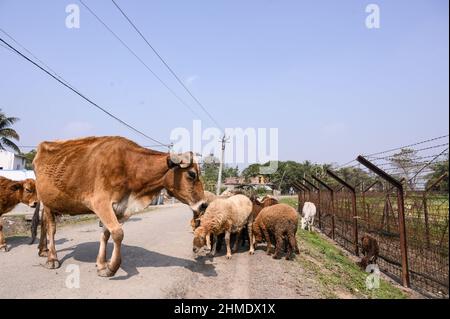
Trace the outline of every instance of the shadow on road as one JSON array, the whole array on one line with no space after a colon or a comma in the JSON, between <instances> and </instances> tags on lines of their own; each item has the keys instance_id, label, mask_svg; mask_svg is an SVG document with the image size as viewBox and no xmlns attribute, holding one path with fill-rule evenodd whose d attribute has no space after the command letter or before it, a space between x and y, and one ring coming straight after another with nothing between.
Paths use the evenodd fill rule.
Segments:
<instances>
[{"instance_id":1,"label":"shadow on road","mask_svg":"<svg viewBox=\"0 0 450 319\"><path fill-rule=\"evenodd\" d=\"M122 262L121 267L127 274L123 276L112 277L111 280L125 280L139 274L137 267L183 267L193 272L199 273L207 277L217 276L214 265L205 263L205 260L199 260L195 261L171 256L148 250L141 247L125 245L123 243L122 248ZM61 260L62 264L66 260L73 258L78 261L83 262L92 263L94 266L98 251L99 246L99 242L88 242L64 249L58 251L58 252L71 251L70 253L64 256ZM108 243L107 250L109 256L111 255L113 247L113 243Z\"/></svg>"},{"instance_id":2,"label":"shadow on road","mask_svg":"<svg viewBox=\"0 0 450 319\"><path fill-rule=\"evenodd\" d=\"M22 245L29 245L30 241L31 241L31 237L25 236L15 236L11 237L7 237L7 244L10 249L13 249ZM68 241L67 239L63 238L56 240L55 243L57 245L62 244ZM31 245L37 245L39 242L39 238L36 238L35 242Z\"/></svg>"}]
</instances>

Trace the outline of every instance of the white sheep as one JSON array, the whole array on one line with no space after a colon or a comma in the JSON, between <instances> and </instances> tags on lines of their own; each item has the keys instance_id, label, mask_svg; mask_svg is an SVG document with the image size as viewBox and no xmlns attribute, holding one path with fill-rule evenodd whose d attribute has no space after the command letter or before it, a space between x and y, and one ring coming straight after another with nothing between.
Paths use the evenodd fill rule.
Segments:
<instances>
[{"instance_id":1,"label":"white sheep","mask_svg":"<svg viewBox=\"0 0 450 319\"><path fill-rule=\"evenodd\" d=\"M316 207L314 203L310 202L305 202L303 206L302 213L301 223L301 227L303 230L307 230L311 231L313 230L314 220L316 213Z\"/></svg>"},{"instance_id":2,"label":"white sheep","mask_svg":"<svg viewBox=\"0 0 450 319\"><path fill-rule=\"evenodd\" d=\"M231 259L230 237L231 233L235 233L239 234L244 227L247 226L249 238L253 239L252 227L253 222L252 203L249 198L243 195L235 195L227 199L219 198L213 201L207 208L205 213L200 219L200 225L194 232L193 250L196 254L205 244L211 251L211 255L214 255L218 235L225 233L225 239L227 250L227 259ZM249 253L253 255L254 249L253 240L250 241L250 248ZM214 235L214 245L211 250L210 235Z\"/></svg>"}]
</instances>

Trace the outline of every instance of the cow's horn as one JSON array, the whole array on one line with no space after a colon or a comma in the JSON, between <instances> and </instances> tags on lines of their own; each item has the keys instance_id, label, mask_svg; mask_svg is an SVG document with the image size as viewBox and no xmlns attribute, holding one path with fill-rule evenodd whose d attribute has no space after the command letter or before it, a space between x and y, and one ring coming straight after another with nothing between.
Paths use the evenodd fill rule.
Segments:
<instances>
[{"instance_id":1,"label":"cow's horn","mask_svg":"<svg viewBox=\"0 0 450 319\"><path fill-rule=\"evenodd\" d=\"M179 154L171 153L170 155L170 159L172 163L181 168L185 168L189 167L192 163L192 153L190 152L185 152L187 153Z\"/></svg>"}]
</instances>

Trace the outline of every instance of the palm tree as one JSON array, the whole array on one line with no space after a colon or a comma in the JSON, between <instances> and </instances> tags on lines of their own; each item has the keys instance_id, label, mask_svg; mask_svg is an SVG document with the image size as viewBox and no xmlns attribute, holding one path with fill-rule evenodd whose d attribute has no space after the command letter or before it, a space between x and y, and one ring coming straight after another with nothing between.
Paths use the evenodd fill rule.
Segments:
<instances>
[{"instance_id":1,"label":"palm tree","mask_svg":"<svg viewBox=\"0 0 450 319\"><path fill-rule=\"evenodd\" d=\"M0 150L6 150L5 147L7 147L13 150L18 153L20 153L20 148L11 140L19 140L19 136L17 132L10 127L20 119L13 117L7 117L0 108Z\"/></svg>"}]
</instances>

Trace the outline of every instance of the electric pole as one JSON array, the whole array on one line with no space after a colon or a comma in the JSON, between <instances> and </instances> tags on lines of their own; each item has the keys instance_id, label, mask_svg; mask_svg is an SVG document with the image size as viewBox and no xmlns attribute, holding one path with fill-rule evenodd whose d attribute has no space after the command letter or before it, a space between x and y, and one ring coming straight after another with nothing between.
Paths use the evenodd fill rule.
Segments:
<instances>
[{"instance_id":1,"label":"electric pole","mask_svg":"<svg viewBox=\"0 0 450 319\"><path fill-rule=\"evenodd\" d=\"M225 146L228 141L229 138L226 138L225 134L220 141L222 144L221 151L222 149L221 159L219 165L218 181L217 182L216 195L220 195L221 188L222 182L222 174L223 166L225 155Z\"/></svg>"}]
</instances>

